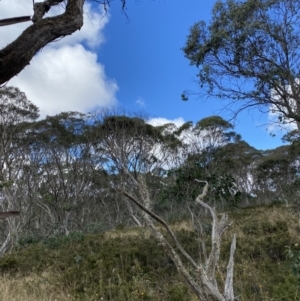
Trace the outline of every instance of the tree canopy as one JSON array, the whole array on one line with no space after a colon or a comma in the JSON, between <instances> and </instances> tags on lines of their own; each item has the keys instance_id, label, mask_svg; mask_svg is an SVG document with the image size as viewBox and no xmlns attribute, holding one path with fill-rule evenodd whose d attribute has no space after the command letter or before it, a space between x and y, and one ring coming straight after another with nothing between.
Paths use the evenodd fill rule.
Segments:
<instances>
[{"instance_id":1,"label":"tree canopy","mask_svg":"<svg viewBox=\"0 0 300 301\"><path fill-rule=\"evenodd\" d=\"M218 1L213 7L211 20L208 25L203 21L199 21L192 26L183 49L185 56L189 59L191 64L199 68L198 78L201 90L204 94L228 100L233 104L239 103L238 112L243 109L257 106L264 111L270 111L278 114L279 123L296 122L300 132L300 83L299 79L300 73L300 20L299 16L300 6L300 0L248 0L244 1L234 0ZM183 93L183 100L187 99L187 93Z\"/></svg>"}]
</instances>

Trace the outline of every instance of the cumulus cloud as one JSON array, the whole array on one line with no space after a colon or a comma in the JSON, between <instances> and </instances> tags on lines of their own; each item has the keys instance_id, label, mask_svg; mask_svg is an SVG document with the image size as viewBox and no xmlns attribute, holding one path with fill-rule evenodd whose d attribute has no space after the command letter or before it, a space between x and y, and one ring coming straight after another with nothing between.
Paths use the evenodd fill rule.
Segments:
<instances>
[{"instance_id":1,"label":"cumulus cloud","mask_svg":"<svg viewBox=\"0 0 300 301\"><path fill-rule=\"evenodd\" d=\"M0 3L0 19L2 19L23 16L32 16L33 12L32 1L22 1L2 0ZM13 41L28 27L33 23L29 21L30 22L19 23L14 25L6 26L0 26L0 37L1 35L0 44L0 48L4 47L8 44Z\"/></svg>"},{"instance_id":2,"label":"cumulus cloud","mask_svg":"<svg viewBox=\"0 0 300 301\"><path fill-rule=\"evenodd\" d=\"M103 29L109 20L109 15L103 12L102 6L92 6L86 3L84 7L85 15L84 25L81 30L76 32L71 35L57 41L49 44L36 55L28 66L17 76L10 80L8 84L16 86L26 93L27 97L40 108L42 117L59 113L63 111L75 111L86 112L98 107L108 107L116 104L116 93L118 89L117 83L112 79L107 78L104 66L97 61L97 49L104 43ZM32 1L15 1L1 0L1 6L0 17L5 18L24 15L32 15ZM31 25L31 21L15 25L0 27L0 33L1 37L0 46L4 47L20 35L25 28ZM57 15L62 13L64 8L59 5L50 10L49 15Z\"/></svg>"},{"instance_id":3,"label":"cumulus cloud","mask_svg":"<svg viewBox=\"0 0 300 301\"><path fill-rule=\"evenodd\" d=\"M157 117L159 118L152 118L147 121L150 124L154 126L160 126L165 124L172 123L179 127L185 123L184 119L181 117L174 119L173 120L161 117Z\"/></svg>"},{"instance_id":4,"label":"cumulus cloud","mask_svg":"<svg viewBox=\"0 0 300 301\"><path fill-rule=\"evenodd\" d=\"M33 60L30 68L26 68L21 74L10 81L10 84L20 87L26 93L27 97L37 105L41 110L41 115L52 115L64 111L75 111L86 112L98 106L108 106L115 102L115 94L117 90L117 84L113 81L106 78L103 65L97 64L97 58L96 54L86 50L81 44L73 46L64 46L58 49L46 48L36 56Z\"/></svg>"}]
</instances>

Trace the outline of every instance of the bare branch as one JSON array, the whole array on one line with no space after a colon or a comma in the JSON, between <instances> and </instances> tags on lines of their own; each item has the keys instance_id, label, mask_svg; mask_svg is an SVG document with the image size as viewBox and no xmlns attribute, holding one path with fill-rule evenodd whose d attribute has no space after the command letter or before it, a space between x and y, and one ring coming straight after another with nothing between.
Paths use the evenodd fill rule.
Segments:
<instances>
[{"instance_id":1,"label":"bare branch","mask_svg":"<svg viewBox=\"0 0 300 301\"><path fill-rule=\"evenodd\" d=\"M206 183L205 187L203 188L203 192L196 199L196 203L197 203L209 211L212 217L212 228L211 241L212 239L211 246L211 251L208 260L206 264L206 272L208 277L213 284L217 287L217 281L216 283L215 273L216 269L219 259L220 255L220 251L222 236L223 234L230 224L228 224L228 215L223 213L221 220L219 221L216 214L215 210L207 204L202 201L207 194L209 185L207 181L202 181L195 179L198 182L202 182Z\"/></svg>"},{"instance_id":2,"label":"bare branch","mask_svg":"<svg viewBox=\"0 0 300 301\"><path fill-rule=\"evenodd\" d=\"M182 247L178 241L175 235L167 223L161 218L148 209L134 197L130 194L128 192L124 191L123 194L126 196L132 201L141 209L145 212L155 220L161 224L167 231L173 240L175 244L178 249L187 260L192 264L194 268L198 269L198 265Z\"/></svg>"},{"instance_id":3,"label":"bare branch","mask_svg":"<svg viewBox=\"0 0 300 301\"><path fill-rule=\"evenodd\" d=\"M174 262L178 270L184 277L191 288L201 300L210 301L234 301L233 286L233 271L234 261L233 259L235 247L235 235L232 243L229 262L227 270L227 274L224 295L221 294L218 288L215 273L220 255L221 237L228 226L228 217L225 213L219 221L215 212L210 206L203 202L203 200L208 191L208 182L197 180L197 182L202 182L206 183L202 193L196 199L196 203L209 210L212 216L213 231L212 232L212 246L210 254L204 265L202 264L197 265L194 261L181 246L173 232L165 221L150 210L147 188L144 181L142 180L136 182L142 199L145 203L145 205L138 201L136 197L124 190L123 194L136 204L145 214L144 216L147 226L149 226L155 238ZM155 227L151 218L160 223L167 231L173 240L177 248L184 257L191 264L198 276L198 280L194 280L194 276L187 269L173 247L168 242L159 229Z\"/></svg>"},{"instance_id":4,"label":"bare branch","mask_svg":"<svg viewBox=\"0 0 300 301\"><path fill-rule=\"evenodd\" d=\"M6 212L0 212L0 219L4 219L5 218L15 216L19 216L20 214L20 212L18 211L10 211Z\"/></svg>"},{"instance_id":5,"label":"bare branch","mask_svg":"<svg viewBox=\"0 0 300 301\"><path fill-rule=\"evenodd\" d=\"M196 179L194 180L200 183L206 183L203 189L203 191L201 195L200 195L196 198L196 202L198 202L198 200L204 201L203 200L206 196L208 191L209 183L206 181L204 181Z\"/></svg>"},{"instance_id":6,"label":"bare branch","mask_svg":"<svg viewBox=\"0 0 300 301\"><path fill-rule=\"evenodd\" d=\"M41 2L33 3L34 14L31 20L34 24L30 26L15 40L4 48L0 50L0 86L4 84L24 69L30 62L36 53L48 44L56 40L72 34L76 31L81 29L83 22L83 6L86 0L45 0ZM45 17L45 14L53 7L63 2L66 2L65 12L60 15L51 17ZM21 22L30 21L30 17L18 17L15 18L0 20L0 26L18 23ZM92 0L103 5L106 12L112 0ZM120 0L121 4L121 8L127 19L129 19L126 13L127 0Z\"/></svg>"},{"instance_id":7,"label":"bare branch","mask_svg":"<svg viewBox=\"0 0 300 301\"><path fill-rule=\"evenodd\" d=\"M21 16L23 17L18 17L8 18L0 20L0 26L4 26L11 25L23 22L26 22L31 20L30 16Z\"/></svg>"},{"instance_id":8,"label":"bare branch","mask_svg":"<svg viewBox=\"0 0 300 301\"><path fill-rule=\"evenodd\" d=\"M234 255L236 247L236 235L234 235L232 242L230 251L230 255L229 262L227 268L227 275L225 283L224 292L224 296L226 301L232 301L234 300L233 283L233 278L234 260Z\"/></svg>"}]
</instances>

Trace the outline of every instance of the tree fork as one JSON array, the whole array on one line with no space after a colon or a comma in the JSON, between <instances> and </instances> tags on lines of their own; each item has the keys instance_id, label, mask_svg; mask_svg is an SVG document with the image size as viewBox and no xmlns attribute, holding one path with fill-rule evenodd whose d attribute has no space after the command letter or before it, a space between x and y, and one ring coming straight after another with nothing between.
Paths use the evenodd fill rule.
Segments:
<instances>
[{"instance_id":1,"label":"tree fork","mask_svg":"<svg viewBox=\"0 0 300 301\"><path fill-rule=\"evenodd\" d=\"M202 194L197 197L195 202L210 212L212 219L212 247L208 260L204 263L196 263L180 244L175 235L167 223L161 218L151 211L149 207L150 202L146 185L144 180L141 176L140 181L134 181L138 188L142 203L133 195L124 190L122 193L138 206L144 213L144 220L147 226L151 229L152 233L156 240L166 253L173 261L179 273L181 273L186 282L199 299L205 301L235 301L233 289L234 254L236 247L236 236L234 235L231 245L230 255L223 295L219 290L216 279L215 273L218 263L220 255L221 239L223 234L230 225L228 222L228 217L225 213L219 221L215 210L203 201L208 192L209 183L205 181L196 180L196 181L205 183ZM165 228L175 244L176 248L172 247L160 230L154 225L153 220L155 220ZM193 268L196 275L196 277L191 274L181 258L183 256ZM130 173L127 174L131 177Z\"/></svg>"},{"instance_id":2,"label":"tree fork","mask_svg":"<svg viewBox=\"0 0 300 301\"><path fill-rule=\"evenodd\" d=\"M43 18L44 14L52 7L64 1L62 0L47 0L47 1L36 3L34 5L34 14L32 18L33 25L29 27L14 41L0 51L0 85L5 83L24 69L28 65L35 54L41 49L49 43L57 39L71 34L80 29L83 25L83 8L84 0L68 0L65 11L63 14L53 17Z\"/></svg>"}]
</instances>

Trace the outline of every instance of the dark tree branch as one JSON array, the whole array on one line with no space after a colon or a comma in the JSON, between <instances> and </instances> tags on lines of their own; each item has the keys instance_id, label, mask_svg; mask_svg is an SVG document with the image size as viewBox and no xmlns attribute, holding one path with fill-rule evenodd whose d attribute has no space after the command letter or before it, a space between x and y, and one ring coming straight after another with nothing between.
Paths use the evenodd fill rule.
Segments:
<instances>
[{"instance_id":1,"label":"dark tree branch","mask_svg":"<svg viewBox=\"0 0 300 301\"><path fill-rule=\"evenodd\" d=\"M4 19L0 20L0 26L4 26L11 25L23 22L26 22L31 20L30 16L23 16L21 17L16 17Z\"/></svg>"},{"instance_id":2,"label":"dark tree branch","mask_svg":"<svg viewBox=\"0 0 300 301\"><path fill-rule=\"evenodd\" d=\"M19 216L20 214L20 212L18 211L10 211L6 212L0 212L0 219L4 219L5 218L15 216Z\"/></svg>"},{"instance_id":3,"label":"dark tree branch","mask_svg":"<svg viewBox=\"0 0 300 301\"><path fill-rule=\"evenodd\" d=\"M0 85L3 85L13 77L21 72L30 62L36 53L49 43L73 33L78 30L80 30L83 25L83 7L85 0L67 0L65 11L63 14L57 16L44 18L44 15L49 11L52 6L56 6L66 0L45 0L45 1L34 4L34 14L31 20L34 24L29 27L13 42L0 50ZM95 1L102 4L106 10L112 0L104 0L102 1ZM125 13L126 5L126 0L121 0L122 9Z\"/></svg>"},{"instance_id":4,"label":"dark tree branch","mask_svg":"<svg viewBox=\"0 0 300 301\"><path fill-rule=\"evenodd\" d=\"M83 8L84 0L69 0L64 13L58 16L42 19L43 15L49 10L51 6L55 5L63 1L49 1L51 0L35 4L33 20L34 24L29 27L13 42L0 51L0 84L3 84L19 73L21 71L28 65L33 57L38 51L49 43L57 39L71 34L82 27L83 23Z\"/></svg>"}]
</instances>

